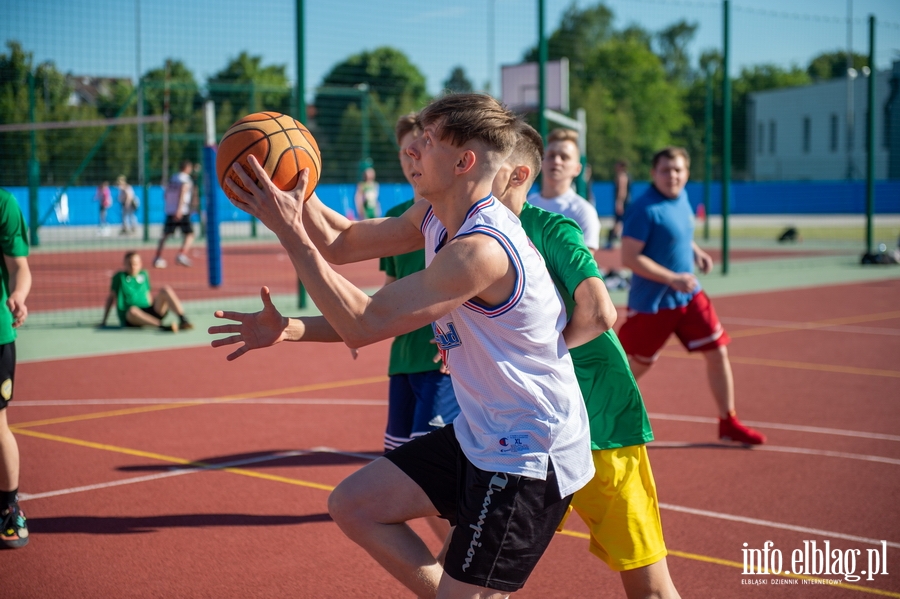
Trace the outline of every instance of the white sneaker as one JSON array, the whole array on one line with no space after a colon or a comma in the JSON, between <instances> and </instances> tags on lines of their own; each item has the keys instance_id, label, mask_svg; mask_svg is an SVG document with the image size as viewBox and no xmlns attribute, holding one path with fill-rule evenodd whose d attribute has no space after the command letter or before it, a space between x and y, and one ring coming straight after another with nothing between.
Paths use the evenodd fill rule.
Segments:
<instances>
[{"instance_id":1,"label":"white sneaker","mask_svg":"<svg viewBox=\"0 0 900 599\"><path fill-rule=\"evenodd\" d=\"M167 267L167 263L164 259L160 258L157 258L153 263L153 267L156 268L162 269Z\"/></svg>"},{"instance_id":2,"label":"white sneaker","mask_svg":"<svg viewBox=\"0 0 900 599\"><path fill-rule=\"evenodd\" d=\"M176 263L182 266L189 267L193 266L191 260L181 253L176 256Z\"/></svg>"}]
</instances>

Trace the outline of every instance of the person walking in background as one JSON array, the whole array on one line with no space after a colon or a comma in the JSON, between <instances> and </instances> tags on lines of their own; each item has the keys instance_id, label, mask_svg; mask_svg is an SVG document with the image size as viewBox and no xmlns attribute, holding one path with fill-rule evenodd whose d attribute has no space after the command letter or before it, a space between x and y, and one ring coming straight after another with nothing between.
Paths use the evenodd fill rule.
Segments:
<instances>
[{"instance_id":1,"label":"person walking in background","mask_svg":"<svg viewBox=\"0 0 900 599\"><path fill-rule=\"evenodd\" d=\"M122 213L122 227L119 234L127 234L136 232L137 225L136 210L140 204L132 186L128 184L125 175L120 175L117 179L116 184L119 190L118 199Z\"/></svg>"},{"instance_id":2,"label":"person walking in background","mask_svg":"<svg viewBox=\"0 0 900 599\"><path fill-rule=\"evenodd\" d=\"M593 252L600 248L600 221L595 207L575 192L572 187L573 181L582 172L582 167L578 145L578 133L570 129L555 129L549 134L542 165L541 191L528 196L528 202L537 207L566 216L574 220L582 230L585 243Z\"/></svg>"},{"instance_id":3,"label":"person walking in background","mask_svg":"<svg viewBox=\"0 0 900 599\"><path fill-rule=\"evenodd\" d=\"M165 221L163 230L153 262L153 268L165 268L168 264L162 257L163 249L167 239L178 229L182 231L183 240L181 248L175 259L176 264L187 267L192 265L188 255L194 236L194 231L190 220L194 185L191 176L193 169L193 162L186 160L181 163L180 171L171 177L165 191Z\"/></svg>"},{"instance_id":4,"label":"person walking in background","mask_svg":"<svg viewBox=\"0 0 900 599\"><path fill-rule=\"evenodd\" d=\"M117 272L112 278L110 292L106 301L100 326L105 328L111 308L115 304L121 327L135 327L152 326L168 332L193 329L193 325L187 320L180 300L174 290L168 285L164 285L154 298L152 294L149 274L143 268L142 260L138 252L130 251L124 255L124 270ZM163 320L171 309L176 314L178 321L163 325Z\"/></svg>"},{"instance_id":5,"label":"person walking in background","mask_svg":"<svg viewBox=\"0 0 900 599\"><path fill-rule=\"evenodd\" d=\"M442 371L443 363L434 359L437 353L432 327L427 325L413 331L395 337L391 346L389 368L389 392L388 419L384 440L385 451L391 450L415 438L452 422L460 411L449 375ZM425 269L425 254L423 248L404 254L380 259L380 270L385 271L385 285ZM412 160L406 149L421 133L416 124L416 114L407 114L399 118L394 129L399 149L399 158L404 175L412 186ZM388 210L385 217L399 217L417 202L422 200L413 187L415 197ZM439 532L438 528L432 523L432 528Z\"/></svg>"},{"instance_id":6,"label":"person walking in background","mask_svg":"<svg viewBox=\"0 0 900 599\"><path fill-rule=\"evenodd\" d=\"M704 274L712 270L713 260L693 241L694 215L684 189L689 177L690 158L686 150L678 147L668 147L656 153L652 162L652 186L630 206L625 215L621 250L623 264L634 272L628 298L628 319L618 333L635 377L639 379L651 368L670 335L674 332L689 352L699 351L705 359L709 384L719 412L719 438L751 445L764 444L765 436L741 423L736 416L733 377L727 348L730 338L719 321L711 303L694 272L695 263Z\"/></svg>"},{"instance_id":7,"label":"person walking in background","mask_svg":"<svg viewBox=\"0 0 900 599\"><path fill-rule=\"evenodd\" d=\"M14 197L5 190L0 189L0 247L3 257L0 267L1 282L0 287L0 301L3 305L0 309L0 544L10 548L24 547L30 541L26 518L18 504L18 494L20 467L18 445L8 425L7 408L14 398L15 383L17 328L26 320L28 312L25 302L31 288L32 278L27 259L29 249L24 218Z\"/></svg>"},{"instance_id":8,"label":"person walking in background","mask_svg":"<svg viewBox=\"0 0 900 599\"><path fill-rule=\"evenodd\" d=\"M627 168L627 162L621 160L616 162L615 167L614 182L614 225L608 230L606 249L614 249L616 242L620 241L625 212L631 200L631 180Z\"/></svg>"},{"instance_id":9,"label":"person walking in background","mask_svg":"<svg viewBox=\"0 0 900 599\"><path fill-rule=\"evenodd\" d=\"M95 199L98 203L99 209L99 227L98 234L102 236L108 236L110 232L107 218L109 209L112 205L112 199L111 192L108 181L104 181L98 187L95 195Z\"/></svg>"},{"instance_id":10,"label":"person walking in background","mask_svg":"<svg viewBox=\"0 0 900 599\"><path fill-rule=\"evenodd\" d=\"M367 167L363 174L363 180L358 183L355 195L355 200L357 212L359 219L368 219L380 217L379 191L379 185L376 180L376 173L373 167Z\"/></svg>"}]
</instances>

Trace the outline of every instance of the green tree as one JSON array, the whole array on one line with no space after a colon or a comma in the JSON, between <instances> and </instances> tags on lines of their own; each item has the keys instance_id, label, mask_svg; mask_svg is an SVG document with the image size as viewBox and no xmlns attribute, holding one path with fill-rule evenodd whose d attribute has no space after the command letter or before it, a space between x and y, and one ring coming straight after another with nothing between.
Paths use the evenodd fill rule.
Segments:
<instances>
[{"instance_id":1,"label":"green tree","mask_svg":"<svg viewBox=\"0 0 900 599\"><path fill-rule=\"evenodd\" d=\"M142 79L145 90L144 97L144 111L146 115L164 115L168 104L169 121L168 128L168 154L167 173L163 174L164 130L162 123L154 123L145 126L145 141L147 148L147 178L149 182L162 179L174 172L181 160L198 160L204 137L204 122L202 110L203 98L193 74L182 61L168 58L162 66L147 71Z\"/></svg>"},{"instance_id":2,"label":"green tree","mask_svg":"<svg viewBox=\"0 0 900 599\"><path fill-rule=\"evenodd\" d=\"M236 120L248 114L263 111L273 111L288 114L292 112L292 89L286 73L286 65L262 65L262 56L251 56L244 51L223 69L208 79L207 84L210 99L215 102L217 110L217 128L221 127L223 131Z\"/></svg>"},{"instance_id":3,"label":"green tree","mask_svg":"<svg viewBox=\"0 0 900 599\"><path fill-rule=\"evenodd\" d=\"M806 70L810 78L817 81L822 81L830 79L846 77L847 67L847 55L846 51L839 51L822 53L813 58L810 62ZM864 66L868 66L868 57L863 54L852 52L852 67L858 71Z\"/></svg>"},{"instance_id":4,"label":"green tree","mask_svg":"<svg viewBox=\"0 0 900 599\"><path fill-rule=\"evenodd\" d=\"M656 33L655 38L658 49L657 53L662 61L669 80L679 85L687 86L694 75L690 63L690 57L688 51L688 46L693 39L699 25L695 22L691 23L681 20Z\"/></svg>"},{"instance_id":5,"label":"green tree","mask_svg":"<svg viewBox=\"0 0 900 599\"><path fill-rule=\"evenodd\" d=\"M403 177L396 156L396 148L393 137L393 125L400 115L419 109L428 102L425 77L401 51L388 47L382 47L351 56L334 67L324 78L315 96L316 120L315 134L323 154L323 180L327 182L357 181L361 159L371 157L381 181L402 181ZM370 156L361 157L364 131L363 116L369 123ZM371 110L365 115L361 112L364 96Z\"/></svg>"},{"instance_id":6,"label":"green tree","mask_svg":"<svg viewBox=\"0 0 900 599\"><path fill-rule=\"evenodd\" d=\"M468 93L473 91L473 85L466 75L463 66L455 66L452 70L448 78L443 83L443 89L449 92L460 93Z\"/></svg>"}]
</instances>

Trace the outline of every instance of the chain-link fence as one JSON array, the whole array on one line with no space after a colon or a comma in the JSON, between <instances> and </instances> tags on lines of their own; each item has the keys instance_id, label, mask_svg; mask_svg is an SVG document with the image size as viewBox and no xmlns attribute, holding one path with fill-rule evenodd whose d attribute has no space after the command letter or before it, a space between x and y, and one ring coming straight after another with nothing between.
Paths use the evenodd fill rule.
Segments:
<instances>
[{"instance_id":1,"label":"chain-link fence","mask_svg":"<svg viewBox=\"0 0 900 599\"><path fill-rule=\"evenodd\" d=\"M201 173L194 170L196 241L189 253L190 269L173 263L181 238L169 239L163 251L168 269L150 269L162 233L164 185L185 160L201 165L205 131L204 104L214 103L216 139L239 117L261 110L289 113L308 123L322 150L324 167L318 193L333 209L357 217L357 184L366 168L375 168L382 212L412 195L399 167L393 129L398 116L418 109L444 90L505 93L504 66L539 60L539 10L544 7L548 62L565 61L567 72L547 84L564 88L567 104L551 106L550 128L561 122L583 128L589 179L582 189L608 227L612 224L614 164L627 162L635 197L647 187L652 153L667 145L684 146L693 158L688 193L698 212L697 238L719 246L723 235L723 77L726 52L722 3L655 0L601 3L470 1L433 9L411 1L310 3L273 0L248 6L234 0L150 3L89 0L63 5L43 0L6 6L0 28L0 186L15 194L30 228L35 285L31 322L98 322L111 277L126 250L139 250L155 283L168 283L193 303L220 307L225 299L254 295L262 283L286 294L297 293L293 270L271 234L213 190L221 223L223 283L211 288L206 276L206 191ZM728 232L736 260L742 251L862 253L870 244L896 248L900 231L900 22L895 10L873 21L875 67L869 63L869 14L812 14L765 10L748 0L730 4L731 172ZM538 124L536 80L519 80L531 102L502 98ZM118 201L128 184L138 201L132 222ZM873 195L867 196L867 173L874 171Z\"/></svg>"}]
</instances>

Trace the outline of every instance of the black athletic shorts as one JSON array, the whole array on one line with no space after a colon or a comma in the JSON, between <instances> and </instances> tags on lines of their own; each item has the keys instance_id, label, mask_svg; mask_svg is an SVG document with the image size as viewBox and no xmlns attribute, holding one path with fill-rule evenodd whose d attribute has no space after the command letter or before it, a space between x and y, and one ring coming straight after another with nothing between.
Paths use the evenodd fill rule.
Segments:
<instances>
[{"instance_id":1,"label":"black athletic shorts","mask_svg":"<svg viewBox=\"0 0 900 599\"><path fill-rule=\"evenodd\" d=\"M558 525L567 511L571 496L560 498L554 468L550 462L546 481L513 474L484 471L471 464L462 451L456 439L453 425L416 438L385 455L424 490L441 516L455 526L445 560L444 571L457 581L505 592L515 592L522 587L552 539Z\"/></svg>"},{"instance_id":2,"label":"black athletic shorts","mask_svg":"<svg viewBox=\"0 0 900 599\"><path fill-rule=\"evenodd\" d=\"M184 236L194 232L190 218L190 213L181 217L177 218L173 215L167 215L164 225L164 235L172 235L179 228Z\"/></svg>"},{"instance_id":3,"label":"black athletic shorts","mask_svg":"<svg viewBox=\"0 0 900 599\"><path fill-rule=\"evenodd\" d=\"M164 318L166 314L159 314L153 306L138 308L147 314L151 316L160 320ZM126 318L124 325L128 327L140 327L145 325L142 325L129 323Z\"/></svg>"},{"instance_id":4,"label":"black athletic shorts","mask_svg":"<svg viewBox=\"0 0 900 599\"><path fill-rule=\"evenodd\" d=\"M16 358L16 354L15 341L9 343L0 345L0 410L5 409L13 398L13 385L15 376Z\"/></svg>"}]
</instances>

